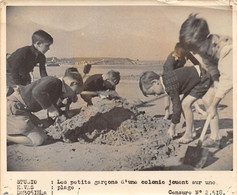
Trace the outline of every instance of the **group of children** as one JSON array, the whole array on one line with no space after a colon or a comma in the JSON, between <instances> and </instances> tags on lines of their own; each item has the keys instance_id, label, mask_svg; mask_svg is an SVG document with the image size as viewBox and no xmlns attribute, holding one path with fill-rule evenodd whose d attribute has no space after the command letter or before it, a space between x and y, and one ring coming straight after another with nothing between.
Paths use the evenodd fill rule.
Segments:
<instances>
[{"instance_id":1,"label":"group of children","mask_svg":"<svg viewBox=\"0 0 237 195\"><path fill-rule=\"evenodd\" d=\"M10 55L7 59L7 85L8 89L7 94L7 140L10 142L31 146L35 146L43 144L47 137L43 130L44 127L48 125L32 113L42 110L45 110L47 117L54 121L57 119L62 112L61 107L65 106L69 108L70 103L78 101L77 95L80 94L82 98L86 101L88 105L92 105L91 98L98 95L108 96L111 94L106 90L115 90L116 86L120 80L120 73L112 70L105 74L98 74L90 76L83 85L83 78L76 68L68 68L62 78L58 78L47 75L45 65L46 59L44 54L48 51L50 46L53 42L53 39L46 31L40 30L32 34L32 45L20 48ZM41 78L34 81L32 74L34 67L39 63L40 74Z\"/></svg>"},{"instance_id":2,"label":"group of children","mask_svg":"<svg viewBox=\"0 0 237 195\"><path fill-rule=\"evenodd\" d=\"M183 136L178 141L182 143L189 143L196 135L195 127L194 129L192 106L196 100L202 98L208 113L211 117L211 133L210 138L205 142L206 146L218 146L220 139L218 121L217 106L226 93L232 88L232 40L228 37L224 37L210 33L206 19L199 18L195 15L190 15L188 19L183 23L180 30L179 43L177 43L174 50L168 57L163 67L164 68L163 75L159 75L152 71L147 71L142 74L140 78L139 85L142 92L145 96L167 94L165 101L165 118L168 119L169 115L169 104L170 98L173 106L173 112L170 126L168 133L172 139L175 135L175 129L180 120L182 112L186 121L186 130ZM92 97L100 95L106 95L100 91L110 91L115 92L116 86L120 80L120 73L115 71L110 71L105 74L98 74L90 76L83 84L83 79L76 68L71 68L67 69L63 78L59 78L48 76L46 71L45 64L46 59L44 55L49 49L50 46L53 42L53 38L46 31L39 30L32 35L32 46L23 47L15 51L7 60L8 111L7 124L7 139L12 142L27 145L41 145L47 137L44 133L42 129L45 125L31 112L37 112L41 110L46 110L47 116L55 120L60 114L60 110L63 100L67 99L68 106L72 102L77 102L77 94L81 94L81 98L86 101L88 106L92 105ZM32 76L33 68L39 63L41 79L34 81ZM200 55L208 69L206 71L192 53ZM191 61L194 65L184 67L187 60ZM179 95L183 95L182 100Z\"/></svg>"},{"instance_id":3,"label":"group of children","mask_svg":"<svg viewBox=\"0 0 237 195\"><path fill-rule=\"evenodd\" d=\"M176 46L175 52L170 55L164 65L164 74L161 76L152 71L149 71L142 74L140 78L140 88L144 95L158 95L166 93L171 99L173 106L173 112L171 124L168 133L172 138L175 134L175 130L176 124L180 122L181 113L183 112L186 122L186 131L179 141L182 143L190 143L196 135L193 123L193 114L191 108L192 105L197 99L202 98L208 114L211 118L210 126L211 128L211 133L209 138L204 141L203 145L211 147L219 147L221 137L219 134L219 120L217 111L217 107L219 103L223 98L233 87L232 70L232 41L230 37L222 36L214 34L210 34L207 22L204 18L197 18L197 14L191 14L184 22L181 27L179 37L179 42ZM207 68L207 71L202 67L199 62L194 59L190 52L200 55ZM183 67L186 59L190 59L194 66L188 67ZM183 54L178 54L177 49L177 45L182 48ZM182 99L178 96L182 94L183 95Z\"/></svg>"}]
</instances>

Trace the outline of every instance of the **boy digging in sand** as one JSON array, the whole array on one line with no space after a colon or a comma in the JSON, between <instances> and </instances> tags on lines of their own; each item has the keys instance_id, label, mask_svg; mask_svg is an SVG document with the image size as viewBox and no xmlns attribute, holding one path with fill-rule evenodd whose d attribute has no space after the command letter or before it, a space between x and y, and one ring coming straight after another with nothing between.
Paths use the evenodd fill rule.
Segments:
<instances>
[{"instance_id":1,"label":"boy digging in sand","mask_svg":"<svg viewBox=\"0 0 237 195\"><path fill-rule=\"evenodd\" d=\"M186 129L185 133L179 141L181 143L187 143L193 140L196 135L193 123L193 113L191 107L194 102L205 94L209 88L211 84L211 80L209 75L200 66L196 65L194 66L181 68L168 72L162 76L159 75L152 71L145 72L141 75L139 85L142 92L145 96L150 95L159 95L167 93L171 99L173 105L173 109L172 122L168 131L169 136L172 138L175 136L175 130L176 126L180 121L181 114L183 110L185 116L186 124ZM184 95L181 101L179 95Z\"/></svg>"},{"instance_id":2,"label":"boy digging in sand","mask_svg":"<svg viewBox=\"0 0 237 195\"><path fill-rule=\"evenodd\" d=\"M49 117L55 119L59 116L59 112L56 107L56 103L59 98L72 98L83 90L83 83L81 75L77 72L71 72L66 75L61 80L55 77L44 77L25 86L19 86L12 95L9 96L7 102L8 106L7 127L7 140L10 142L26 145L33 146L41 145L47 137L42 128L38 118L31 112L37 112L41 110L46 110Z\"/></svg>"},{"instance_id":3,"label":"boy digging in sand","mask_svg":"<svg viewBox=\"0 0 237 195\"><path fill-rule=\"evenodd\" d=\"M233 64L232 60L233 56L232 41L231 37L214 34L210 34L209 28L206 19L196 17L198 14L191 14L185 21L182 25L180 31L179 39L182 45L188 50L198 54L202 57L203 61L207 67L210 74L214 82L214 91L211 87L207 94L209 94L209 100L206 104L208 108L207 111L212 119L210 123L211 130L211 134L209 138L203 142L203 146L215 147L219 147L221 138L219 134L219 117L217 112L217 108L220 102L228 92L232 89L233 85Z\"/></svg>"},{"instance_id":4,"label":"boy digging in sand","mask_svg":"<svg viewBox=\"0 0 237 195\"><path fill-rule=\"evenodd\" d=\"M177 43L173 52L170 53L165 62L163 66L163 74L165 74L170 71L180 68L184 67L184 66L189 59L191 61L193 65L200 65L199 61L189 52L184 49L181 45L180 43ZM164 119L168 119L169 117L170 98L171 97L167 96L165 98L164 96L165 102L165 114ZM196 111L202 114L202 115L206 115L206 114L199 106L197 102L194 103L194 104Z\"/></svg>"},{"instance_id":5,"label":"boy digging in sand","mask_svg":"<svg viewBox=\"0 0 237 195\"><path fill-rule=\"evenodd\" d=\"M84 89L82 93L81 94L82 99L86 102L87 102L88 107L89 105L93 105L92 102L92 98L98 96L118 96L118 95L115 90L120 80L120 73L117 71L111 70L104 74L96 74L91 76L85 81L84 85Z\"/></svg>"}]
</instances>

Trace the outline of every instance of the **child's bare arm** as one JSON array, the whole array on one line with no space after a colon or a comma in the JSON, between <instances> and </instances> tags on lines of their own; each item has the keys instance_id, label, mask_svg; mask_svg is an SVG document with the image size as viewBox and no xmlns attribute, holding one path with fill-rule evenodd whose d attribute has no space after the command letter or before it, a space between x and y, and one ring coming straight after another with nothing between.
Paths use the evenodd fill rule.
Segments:
<instances>
[{"instance_id":1,"label":"child's bare arm","mask_svg":"<svg viewBox=\"0 0 237 195\"><path fill-rule=\"evenodd\" d=\"M31 78L31 82L35 81L34 80L34 77L33 72L31 72L29 73Z\"/></svg>"}]
</instances>

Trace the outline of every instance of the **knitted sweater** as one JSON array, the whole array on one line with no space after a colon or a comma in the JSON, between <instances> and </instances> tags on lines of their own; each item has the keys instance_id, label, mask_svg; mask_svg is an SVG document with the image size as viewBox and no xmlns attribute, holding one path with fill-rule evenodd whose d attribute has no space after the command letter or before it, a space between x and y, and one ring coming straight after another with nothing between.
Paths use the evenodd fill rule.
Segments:
<instances>
[{"instance_id":1,"label":"knitted sweater","mask_svg":"<svg viewBox=\"0 0 237 195\"><path fill-rule=\"evenodd\" d=\"M36 112L42 110L42 109L46 109L57 102L60 97L61 97L62 93L62 81L55 77L44 77L40 79L31 83L31 84L24 86L19 85L19 92L23 100L26 105L28 110L32 112Z\"/></svg>"},{"instance_id":2,"label":"knitted sweater","mask_svg":"<svg viewBox=\"0 0 237 195\"><path fill-rule=\"evenodd\" d=\"M165 89L165 90L170 97L173 105L172 123L176 124L180 122L180 118L182 111L181 101L179 97L179 95L184 94L185 96L189 94L189 93L201 80L195 67L191 66L192 67L185 67L177 69L176 70L165 73L162 77L163 82Z\"/></svg>"},{"instance_id":3,"label":"knitted sweater","mask_svg":"<svg viewBox=\"0 0 237 195\"><path fill-rule=\"evenodd\" d=\"M13 53L10 56L7 60L7 72L12 74L11 75L13 79L13 80L16 85L25 85L26 82L27 84L26 78L28 79L29 72L32 72L35 66L39 63L39 65L40 73L41 77L47 76L45 65L46 60L45 55L41 53L32 45L33 46L26 46L18 49Z\"/></svg>"},{"instance_id":4,"label":"knitted sweater","mask_svg":"<svg viewBox=\"0 0 237 195\"><path fill-rule=\"evenodd\" d=\"M104 81L102 75L103 74L96 74L91 76L85 81L84 86L84 91L104 91L109 89L111 90L115 90L115 87L108 82L109 81Z\"/></svg>"}]
</instances>

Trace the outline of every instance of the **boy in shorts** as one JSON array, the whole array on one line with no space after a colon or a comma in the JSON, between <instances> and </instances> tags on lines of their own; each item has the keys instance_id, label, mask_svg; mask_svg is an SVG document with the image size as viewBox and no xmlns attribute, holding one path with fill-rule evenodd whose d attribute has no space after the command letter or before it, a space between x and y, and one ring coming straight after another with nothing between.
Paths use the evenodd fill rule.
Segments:
<instances>
[{"instance_id":1,"label":"boy in shorts","mask_svg":"<svg viewBox=\"0 0 237 195\"><path fill-rule=\"evenodd\" d=\"M169 54L163 66L163 74L165 74L170 71L180 68L184 67L184 66L188 60L194 65L200 65L199 61L193 56L191 52L185 50L180 43L176 43L174 51ZM167 97L164 97L165 103L165 114L164 119L168 119L170 114L169 112L170 104L170 100L169 96L165 96ZM195 110L203 115L207 115L206 114L199 106L197 102L195 102L194 105L195 106Z\"/></svg>"},{"instance_id":2,"label":"boy in shorts","mask_svg":"<svg viewBox=\"0 0 237 195\"><path fill-rule=\"evenodd\" d=\"M7 59L7 85L8 89L7 96L14 92L13 88L17 85L26 85L30 83L33 79L33 70L36 65L39 64L40 75L42 79L42 77L47 76L46 67L45 69L46 58L44 54L48 51L50 46L53 42L53 38L46 32L42 30L37 30L39 31L34 32L32 36L32 45L30 46L26 46L18 49L10 55Z\"/></svg>"},{"instance_id":3,"label":"boy in shorts","mask_svg":"<svg viewBox=\"0 0 237 195\"><path fill-rule=\"evenodd\" d=\"M214 89L210 88L207 94L209 94L206 104L208 108L207 111L209 115L211 115L212 120L210 122L211 132L210 137L206 140L204 140L203 145L208 147L219 147L220 143L221 136L219 134L219 117L217 112L217 108L220 102L225 96L233 87L233 60L232 38L227 36L220 35L214 34L210 34L209 28L206 20L202 18L198 18L196 14L191 14L183 23L180 30L179 39L182 45L188 50L198 54L201 56L203 61L207 67L208 71L212 78L214 82Z\"/></svg>"},{"instance_id":4,"label":"boy in shorts","mask_svg":"<svg viewBox=\"0 0 237 195\"><path fill-rule=\"evenodd\" d=\"M10 142L26 145L33 146L37 146L43 144L43 143L47 137L42 128L36 116L31 113L37 112L41 110L45 110L51 118L55 119L59 116L59 112L57 108L56 104L59 99L72 98L83 90L83 81L81 76L78 72L74 72L64 76L61 80L55 77L44 77L25 86L19 86L12 95L9 96L7 101L8 107L7 114L8 112L7 123L7 140Z\"/></svg>"},{"instance_id":5,"label":"boy in shorts","mask_svg":"<svg viewBox=\"0 0 237 195\"><path fill-rule=\"evenodd\" d=\"M206 93L210 86L212 82L211 81L210 75L206 73L206 71L196 64L195 66L181 68L168 72L162 76L159 75L152 71L145 72L141 75L139 85L142 92L145 96L150 95L159 95L167 93L171 99L173 106L173 113L171 121L172 122L168 131L169 136L172 138L175 136L175 130L176 126L180 121L182 110L183 110L185 116L186 124L186 130L184 134L179 141L181 143L188 143L192 141L196 134L193 123L193 118L192 105L197 99L202 97ZM181 101L179 95L184 95Z\"/></svg>"}]
</instances>

